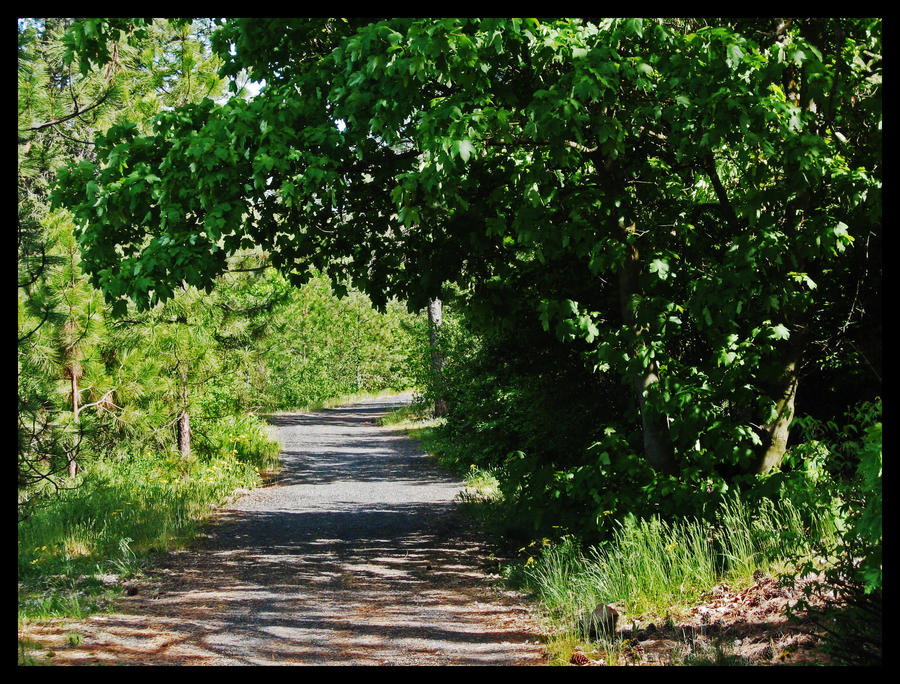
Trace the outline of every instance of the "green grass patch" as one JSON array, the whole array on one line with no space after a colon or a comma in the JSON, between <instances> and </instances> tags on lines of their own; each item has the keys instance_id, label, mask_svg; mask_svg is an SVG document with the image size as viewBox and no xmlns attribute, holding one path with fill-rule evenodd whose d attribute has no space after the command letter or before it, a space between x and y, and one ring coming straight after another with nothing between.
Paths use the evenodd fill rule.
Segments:
<instances>
[{"instance_id":1,"label":"green grass patch","mask_svg":"<svg viewBox=\"0 0 900 684\"><path fill-rule=\"evenodd\" d=\"M109 576L123 578L139 574L146 558L153 554L182 546L194 537L200 524L236 489L256 487L261 479L254 465L229 452L215 458L185 462L176 456L163 457L146 454L126 459L88 463L73 488L62 491L18 525L19 619L34 619L58 616L80 617L106 609L120 591Z\"/></svg>"},{"instance_id":2,"label":"green grass patch","mask_svg":"<svg viewBox=\"0 0 900 684\"><path fill-rule=\"evenodd\" d=\"M263 419L255 415L247 414L238 416L227 416L213 423L210 437L207 437L203 444L204 453L212 459L223 455L249 465L264 473L273 472L280 468L280 445L273 439L272 430Z\"/></svg>"},{"instance_id":3,"label":"green grass patch","mask_svg":"<svg viewBox=\"0 0 900 684\"><path fill-rule=\"evenodd\" d=\"M435 420L429 418L427 407L418 403L414 402L405 405L386 414L379 420L379 424L386 426L393 426L405 429L415 429L427 426Z\"/></svg>"},{"instance_id":4,"label":"green grass patch","mask_svg":"<svg viewBox=\"0 0 900 684\"><path fill-rule=\"evenodd\" d=\"M752 585L754 570L761 569L774 575L803 548L780 546L779 538L810 539L795 508L788 501L777 506L766 499L752 511L736 497L722 503L718 524L714 526L695 520L668 523L658 518L642 519L627 517L617 525L613 538L605 545L584 549L573 537L564 537L559 542L521 549L527 556L518 570L524 584L542 604L550 619L559 628L549 648L561 658L572 651L572 644L587 641L579 626L581 618L599 603L614 604L621 613L620 625L640 616L662 619L685 610L700 601L700 594L723 582L739 587ZM623 646L613 638L598 641L607 663L615 661ZM725 655L713 654L710 658L713 664L721 662Z\"/></svg>"},{"instance_id":5,"label":"green grass patch","mask_svg":"<svg viewBox=\"0 0 900 684\"><path fill-rule=\"evenodd\" d=\"M287 409L280 409L271 413L260 414L262 417L293 413L305 413L375 400L397 395L412 391L413 390L402 390L388 389L378 392L367 392L344 394L334 397L310 402Z\"/></svg>"}]
</instances>

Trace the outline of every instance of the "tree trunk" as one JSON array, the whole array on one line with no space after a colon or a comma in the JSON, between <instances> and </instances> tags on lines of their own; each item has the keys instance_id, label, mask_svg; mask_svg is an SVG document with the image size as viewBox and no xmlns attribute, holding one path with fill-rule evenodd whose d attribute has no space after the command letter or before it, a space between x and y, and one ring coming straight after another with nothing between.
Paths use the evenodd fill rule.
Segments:
<instances>
[{"instance_id":1,"label":"tree trunk","mask_svg":"<svg viewBox=\"0 0 900 684\"><path fill-rule=\"evenodd\" d=\"M645 458L656 471L674 475L677 471L667 417L655 410L647 398L658 390L659 377L657 363L652 360L632 378L632 384L640 407ZM624 233L623 238L628 250L626 260L619 273L619 290L621 314L625 323L635 328L638 338L638 342L633 352L637 357L646 355L647 344L639 338L643 330L636 328L636 318L632 303L633 296L638 293L639 255L637 249L632 245L627 244L624 238L635 231L634 223L627 227L621 224Z\"/></svg>"},{"instance_id":2,"label":"tree trunk","mask_svg":"<svg viewBox=\"0 0 900 684\"><path fill-rule=\"evenodd\" d=\"M78 378L80 375L80 367L76 362L67 369L71 379L72 409L75 423L78 424L79 420L79 410L80 412L79 401ZM76 478L78 471L78 464L73 452L68 455L68 474L70 478Z\"/></svg>"},{"instance_id":3,"label":"tree trunk","mask_svg":"<svg viewBox=\"0 0 900 684\"><path fill-rule=\"evenodd\" d=\"M442 325L442 302L437 297L429 300L427 309L429 322L429 333L431 352L431 365L434 385L437 386L440 382L440 373L445 363L445 359L439 350L438 345L439 341L438 339L439 331ZM435 406L434 413L436 417L440 417L446 414L448 410L446 400L442 397L435 398Z\"/></svg>"},{"instance_id":4,"label":"tree trunk","mask_svg":"<svg viewBox=\"0 0 900 684\"><path fill-rule=\"evenodd\" d=\"M189 459L191 454L191 437L189 412L184 408L178 418L178 439L179 453L183 459Z\"/></svg>"},{"instance_id":5,"label":"tree trunk","mask_svg":"<svg viewBox=\"0 0 900 684\"><path fill-rule=\"evenodd\" d=\"M358 310L356 313L354 342L353 353L355 373L355 387L358 394L361 390L361 364L360 341L360 315Z\"/></svg>"},{"instance_id":6,"label":"tree trunk","mask_svg":"<svg viewBox=\"0 0 900 684\"><path fill-rule=\"evenodd\" d=\"M190 419L188 405L189 392L187 382L187 372L182 368L180 372L181 386L180 391L182 408L178 418L178 444L180 456L185 460L189 459L191 454L191 438Z\"/></svg>"},{"instance_id":7,"label":"tree trunk","mask_svg":"<svg viewBox=\"0 0 900 684\"><path fill-rule=\"evenodd\" d=\"M656 370L656 365L654 361L645 372L634 377L633 384L640 408L645 458L655 470L668 474L675 474L677 470L674 457L674 450L670 435L667 416L659 413L648 403L647 398L651 393L658 391L655 386L659 380Z\"/></svg>"},{"instance_id":8,"label":"tree trunk","mask_svg":"<svg viewBox=\"0 0 900 684\"><path fill-rule=\"evenodd\" d=\"M757 448L757 458L752 471L759 474L765 473L779 466L786 451L790 426L794 416L795 402L798 385L798 371L805 329L792 334L789 341L790 347L780 376L769 394L775 399L776 412L774 419L756 431L763 443Z\"/></svg>"}]
</instances>

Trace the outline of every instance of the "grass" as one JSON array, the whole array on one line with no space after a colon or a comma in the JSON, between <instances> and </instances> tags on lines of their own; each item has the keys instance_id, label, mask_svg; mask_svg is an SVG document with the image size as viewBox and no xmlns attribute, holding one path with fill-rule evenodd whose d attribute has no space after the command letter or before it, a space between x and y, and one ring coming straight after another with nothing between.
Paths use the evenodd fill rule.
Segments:
<instances>
[{"instance_id":1,"label":"grass","mask_svg":"<svg viewBox=\"0 0 900 684\"><path fill-rule=\"evenodd\" d=\"M140 574L150 556L185 545L195 536L201 524L235 489L250 489L260 484L260 469L271 466L272 444L256 434L251 440L238 433L226 441L236 447L205 459L182 460L179 456L143 454L121 459L88 462L72 486L50 499L18 525L19 620L37 620L55 617L80 617L108 609L121 591L120 580ZM258 457L246 455L254 450L248 442L256 442Z\"/></svg>"},{"instance_id":2,"label":"grass","mask_svg":"<svg viewBox=\"0 0 900 684\"><path fill-rule=\"evenodd\" d=\"M778 507L766 501L753 512L736 497L723 503L719 523L714 528L700 521L690 520L670 524L657 518L642 520L629 517L620 522L610 542L601 548L592 547L584 551L575 539L568 537L546 547L523 568L525 583L542 605L557 628L548 648L558 661L571 653L573 643L586 643L578 622L599 603L614 604L621 614L620 624L629 622L632 618L652 616L660 621L683 612L700 600L700 594L723 581L737 588L753 585L753 572L758 569L775 574L786 560L775 541L781 533L800 535L803 528L796 510L787 502ZM607 663L621 657L622 644L612 640L602 640L590 645L601 650ZM735 659L719 651L703 656L713 664L724 664Z\"/></svg>"},{"instance_id":3,"label":"grass","mask_svg":"<svg viewBox=\"0 0 900 684\"><path fill-rule=\"evenodd\" d=\"M383 398L413 390L396 390L390 389L374 393L365 392L346 394L331 398L312 402L296 406L290 409L281 409L269 414L260 414L261 416L291 413L305 413Z\"/></svg>"},{"instance_id":4,"label":"grass","mask_svg":"<svg viewBox=\"0 0 900 684\"><path fill-rule=\"evenodd\" d=\"M429 418L429 413L427 408L415 402L405 405L383 416L379 420L380 424L386 426L392 426L404 429L416 430L431 427L436 423L437 419Z\"/></svg>"}]
</instances>

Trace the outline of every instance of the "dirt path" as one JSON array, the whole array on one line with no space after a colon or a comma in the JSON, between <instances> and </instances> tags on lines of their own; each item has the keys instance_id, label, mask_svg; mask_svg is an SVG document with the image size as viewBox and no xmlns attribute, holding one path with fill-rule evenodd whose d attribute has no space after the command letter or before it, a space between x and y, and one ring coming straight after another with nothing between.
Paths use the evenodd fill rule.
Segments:
<instances>
[{"instance_id":1,"label":"dirt path","mask_svg":"<svg viewBox=\"0 0 900 684\"><path fill-rule=\"evenodd\" d=\"M274 485L253 491L224 509L193 549L169 554L132 596L117 605L118 612L31 629L30 636L55 650L54 663L261 665L282 664L365 665L526 665L544 663L539 626L520 596L489 586L481 566L487 547L457 510L454 498L462 483L438 470L408 437L374 422L405 398L393 397L310 414L279 415L271 423L283 446L284 469ZM78 646L69 646L63 635L74 630L84 637Z\"/></svg>"}]
</instances>

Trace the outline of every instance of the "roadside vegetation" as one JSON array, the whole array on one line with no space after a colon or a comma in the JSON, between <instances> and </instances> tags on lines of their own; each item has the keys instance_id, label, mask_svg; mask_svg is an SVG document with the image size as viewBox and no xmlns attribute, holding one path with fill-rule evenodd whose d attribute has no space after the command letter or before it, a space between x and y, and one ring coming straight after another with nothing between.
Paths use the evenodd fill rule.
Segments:
<instances>
[{"instance_id":1,"label":"roadside vegetation","mask_svg":"<svg viewBox=\"0 0 900 684\"><path fill-rule=\"evenodd\" d=\"M82 616L107 609L154 556L189 543L214 509L239 492L254 488L279 468L279 445L272 439L263 415L282 410L311 409L386 390L404 388L416 382L415 350L425 340L424 321L393 301L381 313L358 291L337 297L328 278L317 272L302 289L290 287L259 251L249 250L230 259L232 272L219 278L209 293L184 285L169 302L150 311L128 310L116 317L83 270L73 223L67 213L50 210L47 193L53 174L63 160L91 155L89 140L124 115L140 120L159 108L222 93L226 82L207 80L215 61L202 45L206 30L202 22L182 27L178 44L169 43L164 22L153 25L137 47L122 46L117 74L93 74L71 81L75 98L101 101L75 128L42 125L65 116L68 95L55 79L65 72L63 37L73 20L50 19L19 22L19 208L18 601L19 621ZM146 75L151 63L156 81Z\"/></svg>"},{"instance_id":2,"label":"roadside vegetation","mask_svg":"<svg viewBox=\"0 0 900 684\"><path fill-rule=\"evenodd\" d=\"M503 495L503 469L477 465L458 436L448 437L448 420L434 417L420 395L420 402L394 412L383 420L417 439L441 466L459 474L466 484L459 496L461 506L498 544L494 571L508 585L526 592L540 607L548 626L548 651L553 665L575 664L579 655L589 654L588 662L616 665L640 663L647 655L635 648L638 636L666 629L679 645L654 656L660 664L687 665L788 664L795 647L769 648L753 659L735 653L730 638L697 639L683 620L722 586L733 594L750 593L767 577L770 597L776 584L792 599L781 602L777 614L814 627L805 631L816 634L810 662L870 664L878 657L881 641L879 571L881 562L880 513L880 402L863 405L839 434L847 441L830 445L815 439L796 445L797 452L816 451L805 470L788 479L776 495L734 491L720 497L718 506L700 517L623 516L609 523L610 534L599 537L589 524L574 530L558 525L545 526L540 534L522 534L522 509ZM612 605L619 612L618 632L590 635L587 617L599 604ZM857 474L840 484L827 468L854 452L858 461ZM736 613L733 624L741 625L747 619ZM773 628L772 643L781 631Z\"/></svg>"}]
</instances>

